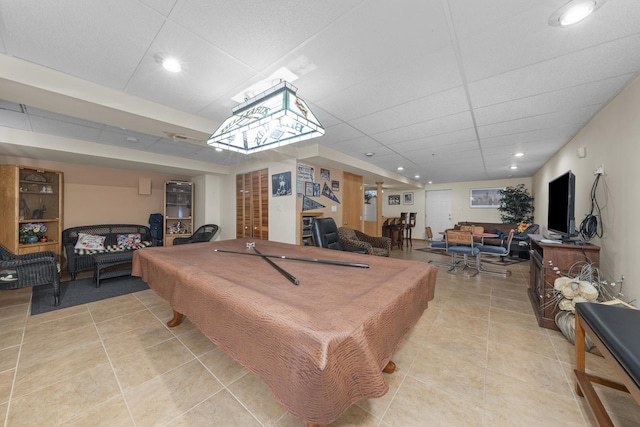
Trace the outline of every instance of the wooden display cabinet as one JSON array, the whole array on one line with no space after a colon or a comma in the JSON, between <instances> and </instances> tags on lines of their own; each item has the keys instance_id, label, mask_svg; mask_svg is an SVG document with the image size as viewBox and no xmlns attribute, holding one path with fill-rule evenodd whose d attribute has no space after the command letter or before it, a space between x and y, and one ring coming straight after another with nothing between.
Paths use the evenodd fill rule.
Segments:
<instances>
[{"instance_id":1,"label":"wooden display cabinet","mask_svg":"<svg viewBox=\"0 0 640 427\"><path fill-rule=\"evenodd\" d=\"M164 231L163 246L173 246L173 240L177 237L189 237L193 232L193 183L182 181L170 181L165 182L164 203Z\"/></svg>"},{"instance_id":2,"label":"wooden display cabinet","mask_svg":"<svg viewBox=\"0 0 640 427\"><path fill-rule=\"evenodd\" d=\"M543 236L532 234L529 236L530 246L530 282L528 292L531 303L539 325L549 329L559 330L555 322L555 317L559 310L557 297L553 290L555 279L561 276L554 270L554 266L564 273L568 273L573 266L590 263L595 267L599 267L599 247L589 243L579 245L573 244L547 243L542 242Z\"/></svg>"},{"instance_id":3,"label":"wooden display cabinet","mask_svg":"<svg viewBox=\"0 0 640 427\"><path fill-rule=\"evenodd\" d=\"M0 243L15 254L24 254L45 251L53 251L60 257L62 253L61 239L63 219L63 173L59 171L16 165L0 165L0 180L2 184L2 189L0 193L0 220L3 224L0 228ZM20 234L20 229L30 223L42 223L46 228L45 236L47 240L30 243Z\"/></svg>"}]
</instances>

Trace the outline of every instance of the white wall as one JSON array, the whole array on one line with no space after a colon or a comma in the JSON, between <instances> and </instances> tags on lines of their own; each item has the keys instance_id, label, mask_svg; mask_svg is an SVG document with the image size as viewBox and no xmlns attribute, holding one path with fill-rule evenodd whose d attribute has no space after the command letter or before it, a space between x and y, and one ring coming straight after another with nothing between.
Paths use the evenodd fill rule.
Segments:
<instances>
[{"instance_id":1,"label":"white wall","mask_svg":"<svg viewBox=\"0 0 640 427\"><path fill-rule=\"evenodd\" d=\"M512 179L494 180L427 185L425 190L385 191L382 198L382 216L387 217L399 217L401 212L417 212L416 226L412 232L412 238L417 239L425 239L425 203L426 191L433 190L452 190L452 224L464 221L490 222L501 223L500 212L495 208L470 208L470 190L480 188L500 188L522 184L531 192L532 184L532 178L514 178ZM403 193L414 192L414 205L388 205L388 195L400 195L402 204L404 200ZM534 218L537 223L539 218L534 211Z\"/></svg>"},{"instance_id":2,"label":"white wall","mask_svg":"<svg viewBox=\"0 0 640 427\"><path fill-rule=\"evenodd\" d=\"M626 276L623 291L627 300L640 300L640 272L637 266L637 222L640 217L640 192L637 187L640 180L640 168L638 164L640 152L640 77L636 77L625 89L604 108L567 144L534 175L533 182L537 220L546 232L548 181L571 169L576 176L576 200L575 215L577 227L591 209L590 195L594 177L593 171L603 163L605 174L600 180L596 194L597 200L602 210L602 216L597 220L605 227L602 238L595 237L591 242L601 247L600 268L609 280L617 280L622 275ZM586 157L579 158L576 151L582 147L586 147Z\"/></svg>"}]
</instances>

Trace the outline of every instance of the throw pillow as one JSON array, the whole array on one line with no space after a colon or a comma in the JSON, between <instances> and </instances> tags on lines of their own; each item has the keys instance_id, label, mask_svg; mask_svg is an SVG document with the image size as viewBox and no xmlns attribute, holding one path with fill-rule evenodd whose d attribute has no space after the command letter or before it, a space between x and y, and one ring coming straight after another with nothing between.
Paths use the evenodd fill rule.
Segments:
<instances>
[{"instance_id":1,"label":"throw pillow","mask_svg":"<svg viewBox=\"0 0 640 427\"><path fill-rule=\"evenodd\" d=\"M93 235L82 233L78 233L78 239L76 244L74 248L77 249L100 250L105 250L104 246L105 236Z\"/></svg>"},{"instance_id":2,"label":"throw pillow","mask_svg":"<svg viewBox=\"0 0 640 427\"><path fill-rule=\"evenodd\" d=\"M140 247L142 243L141 242L141 237L139 233L133 233L129 234L117 234L117 245L118 249L123 249L127 250L132 249L136 249Z\"/></svg>"},{"instance_id":3,"label":"throw pillow","mask_svg":"<svg viewBox=\"0 0 640 427\"><path fill-rule=\"evenodd\" d=\"M516 231L517 233L521 233L525 231L531 224L526 224L528 223L520 222L522 223L518 223L518 226Z\"/></svg>"}]
</instances>

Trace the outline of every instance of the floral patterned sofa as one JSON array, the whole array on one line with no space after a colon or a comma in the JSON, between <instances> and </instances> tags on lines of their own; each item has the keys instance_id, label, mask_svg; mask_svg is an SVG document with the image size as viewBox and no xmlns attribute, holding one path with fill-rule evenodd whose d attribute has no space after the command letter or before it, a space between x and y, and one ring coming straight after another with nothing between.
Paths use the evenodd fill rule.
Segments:
<instances>
[{"instance_id":1,"label":"floral patterned sofa","mask_svg":"<svg viewBox=\"0 0 640 427\"><path fill-rule=\"evenodd\" d=\"M141 225L127 224L103 224L82 226L65 229L62 234L62 243L67 263L67 269L74 281L77 273L83 271L94 269L95 265L94 255L102 253L113 253L125 251L132 251L152 245L152 239L149 227Z\"/></svg>"}]
</instances>

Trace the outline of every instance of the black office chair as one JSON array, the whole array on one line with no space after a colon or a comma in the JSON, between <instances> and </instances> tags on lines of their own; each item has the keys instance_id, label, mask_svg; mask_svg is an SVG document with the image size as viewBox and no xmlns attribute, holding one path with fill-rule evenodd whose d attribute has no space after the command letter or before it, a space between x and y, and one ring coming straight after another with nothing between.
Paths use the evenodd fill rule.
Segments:
<instances>
[{"instance_id":1,"label":"black office chair","mask_svg":"<svg viewBox=\"0 0 640 427\"><path fill-rule=\"evenodd\" d=\"M315 218L312 223L312 233L314 245L318 247L337 250L345 250L344 246L342 245L338 231L338 228L333 218L329 217L327 218ZM368 250L359 248L353 250L349 250L349 252L361 253L366 254Z\"/></svg>"},{"instance_id":2,"label":"black office chair","mask_svg":"<svg viewBox=\"0 0 640 427\"><path fill-rule=\"evenodd\" d=\"M184 237L174 238L173 243L174 246L177 245L193 243L206 242L210 241L218 231L219 227L213 224L207 224L200 227L189 237Z\"/></svg>"}]
</instances>

